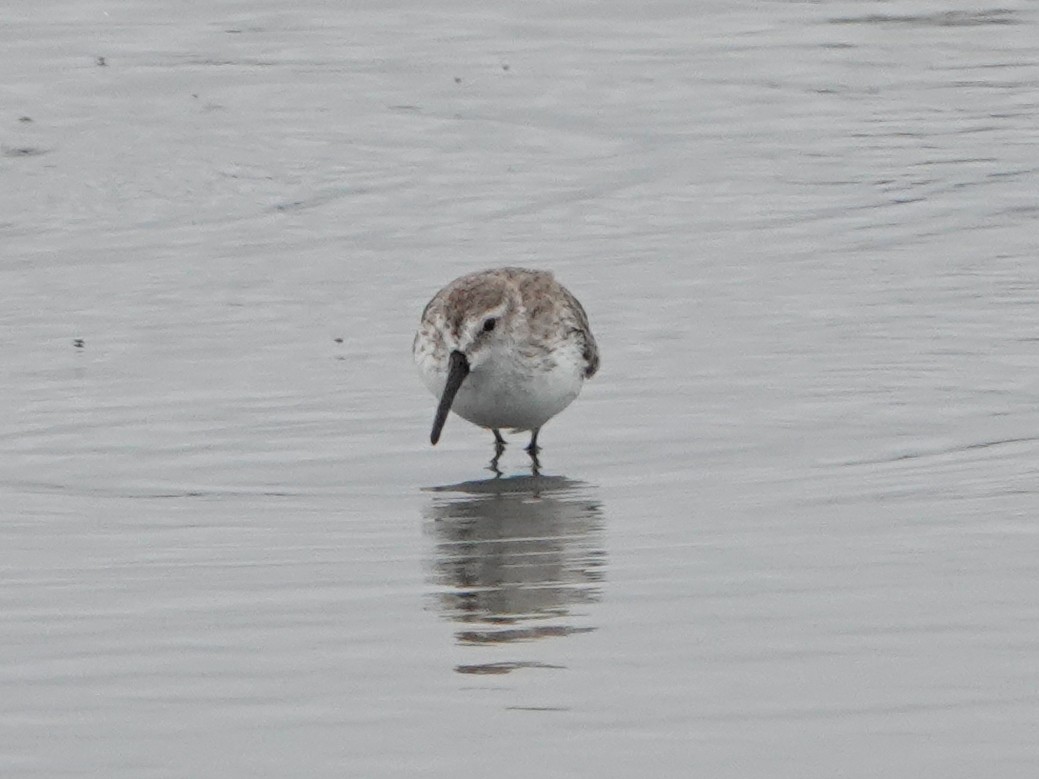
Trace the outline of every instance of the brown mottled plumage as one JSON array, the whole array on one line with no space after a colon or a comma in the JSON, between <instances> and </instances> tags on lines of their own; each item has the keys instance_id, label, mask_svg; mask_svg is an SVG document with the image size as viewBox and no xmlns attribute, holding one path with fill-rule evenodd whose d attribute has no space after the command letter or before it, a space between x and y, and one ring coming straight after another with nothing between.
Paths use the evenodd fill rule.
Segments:
<instances>
[{"instance_id":1,"label":"brown mottled plumage","mask_svg":"<svg viewBox=\"0 0 1039 779\"><path fill-rule=\"evenodd\" d=\"M577 396L584 379L592 377L599 368L598 350L582 305L550 273L506 266L460 277L439 291L425 307L412 351L428 388L441 399L431 438L435 444L449 409L474 423L494 431L498 456L504 444L499 429L532 430L530 450L536 466L537 435L543 423L567 406Z\"/></svg>"}]
</instances>

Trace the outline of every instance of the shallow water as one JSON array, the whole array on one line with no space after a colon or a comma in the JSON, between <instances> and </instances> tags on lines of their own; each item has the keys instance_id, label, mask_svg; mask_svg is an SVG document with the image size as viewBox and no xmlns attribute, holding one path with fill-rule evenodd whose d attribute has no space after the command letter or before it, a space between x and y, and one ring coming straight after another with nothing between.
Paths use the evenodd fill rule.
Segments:
<instances>
[{"instance_id":1,"label":"shallow water","mask_svg":"<svg viewBox=\"0 0 1039 779\"><path fill-rule=\"evenodd\" d=\"M1031 2L957 8L930 2L499 4L263 3L69 2L19 5L0 29L0 61L8 85L0 114L0 333L0 496L0 774L13 777L529 775L892 776L1034 776L1039 763L1037 458L1039 427L1036 343L1039 15ZM435 450L427 445L434 404L410 366L410 339L425 300L455 275L500 263L552 268L586 305L603 354L603 370L542 434L544 477L534 483L519 444L505 452L506 479L489 480L490 436L453 417Z\"/></svg>"}]
</instances>

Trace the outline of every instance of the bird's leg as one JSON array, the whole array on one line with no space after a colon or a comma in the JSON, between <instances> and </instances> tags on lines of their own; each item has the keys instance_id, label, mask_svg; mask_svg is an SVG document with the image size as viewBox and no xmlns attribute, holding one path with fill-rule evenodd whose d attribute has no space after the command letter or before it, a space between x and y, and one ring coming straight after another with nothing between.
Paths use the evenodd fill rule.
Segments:
<instances>
[{"instance_id":1,"label":"bird's leg","mask_svg":"<svg viewBox=\"0 0 1039 779\"><path fill-rule=\"evenodd\" d=\"M537 444L537 440L540 429L539 427L532 432L531 438L526 450L531 456L535 456L541 451Z\"/></svg>"},{"instance_id":2,"label":"bird's leg","mask_svg":"<svg viewBox=\"0 0 1039 779\"><path fill-rule=\"evenodd\" d=\"M532 463L532 467L534 475L539 475L540 471L540 464L538 456L540 449L537 444L537 439L540 428L536 428L532 433L530 442L526 448L526 450L530 456Z\"/></svg>"},{"instance_id":3,"label":"bird's leg","mask_svg":"<svg viewBox=\"0 0 1039 779\"><path fill-rule=\"evenodd\" d=\"M506 444L498 429L492 429L495 439L495 452L488 468L499 478L502 474L498 466L500 458L504 451Z\"/></svg>"}]
</instances>

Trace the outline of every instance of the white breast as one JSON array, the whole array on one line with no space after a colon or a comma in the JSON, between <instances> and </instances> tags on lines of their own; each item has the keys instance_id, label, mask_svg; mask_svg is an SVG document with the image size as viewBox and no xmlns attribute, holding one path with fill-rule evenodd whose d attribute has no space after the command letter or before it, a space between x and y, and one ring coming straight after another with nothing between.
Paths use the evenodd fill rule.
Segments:
<instances>
[{"instance_id":1,"label":"white breast","mask_svg":"<svg viewBox=\"0 0 1039 779\"><path fill-rule=\"evenodd\" d=\"M584 363L577 344L565 343L552 352L552 359L533 363L522 359L514 352L497 352L475 365L461 386L455 398L452 410L467 420L481 427L498 429L535 430L568 406L578 396L583 384ZM425 383L435 397L441 396L446 381L446 360L437 361L432 353L416 354L416 360Z\"/></svg>"}]
</instances>

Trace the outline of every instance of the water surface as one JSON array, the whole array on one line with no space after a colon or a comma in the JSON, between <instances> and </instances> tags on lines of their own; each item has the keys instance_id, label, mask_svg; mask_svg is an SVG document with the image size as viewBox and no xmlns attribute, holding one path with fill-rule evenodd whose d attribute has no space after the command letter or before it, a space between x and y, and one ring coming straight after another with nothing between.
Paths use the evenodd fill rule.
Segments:
<instances>
[{"instance_id":1,"label":"water surface","mask_svg":"<svg viewBox=\"0 0 1039 779\"><path fill-rule=\"evenodd\" d=\"M499 4L160 3L69 1L17 6L0 32L6 88L0 119L0 360L0 496L0 771L5 776L634 776L1034 776L1039 763L1037 456L1036 224L1039 25L1034 3L955 7L927 2ZM435 405L410 366L410 339L425 301L455 275L500 263L549 268L583 300L603 353L603 370L542 434L544 477L534 482L518 438L502 458L506 478L490 480L491 436L453 418L435 450L427 439Z\"/></svg>"}]
</instances>

